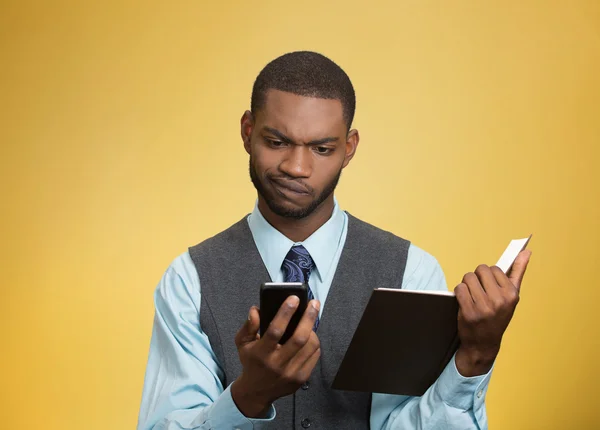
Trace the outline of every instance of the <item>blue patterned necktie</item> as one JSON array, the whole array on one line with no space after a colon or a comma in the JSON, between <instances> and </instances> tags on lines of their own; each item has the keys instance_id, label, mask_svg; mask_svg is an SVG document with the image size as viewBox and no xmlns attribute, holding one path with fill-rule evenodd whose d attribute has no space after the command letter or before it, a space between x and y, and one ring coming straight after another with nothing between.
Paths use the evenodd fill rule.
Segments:
<instances>
[{"instance_id":1,"label":"blue patterned necktie","mask_svg":"<svg viewBox=\"0 0 600 430\"><path fill-rule=\"evenodd\" d=\"M314 299L313 293L308 283L311 272L315 268L315 264L308 251L302 246L302 245L298 245L292 247L286 256L283 262L282 267L284 274L284 282L300 282L305 283L308 287L308 301ZM318 315L312 330L316 332L319 324L319 318Z\"/></svg>"}]
</instances>

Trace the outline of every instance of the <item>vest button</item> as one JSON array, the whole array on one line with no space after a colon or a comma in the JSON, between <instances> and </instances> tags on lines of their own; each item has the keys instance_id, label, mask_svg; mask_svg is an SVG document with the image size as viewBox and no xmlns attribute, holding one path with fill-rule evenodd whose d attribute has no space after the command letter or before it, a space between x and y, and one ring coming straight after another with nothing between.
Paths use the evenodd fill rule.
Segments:
<instances>
[{"instance_id":1,"label":"vest button","mask_svg":"<svg viewBox=\"0 0 600 430\"><path fill-rule=\"evenodd\" d=\"M309 386L309 382L308 381L304 383L303 383L301 387L304 390L308 390Z\"/></svg>"},{"instance_id":2,"label":"vest button","mask_svg":"<svg viewBox=\"0 0 600 430\"><path fill-rule=\"evenodd\" d=\"M301 421L302 428L309 428L311 425L311 421L308 419L306 418Z\"/></svg>"}]
</instances>

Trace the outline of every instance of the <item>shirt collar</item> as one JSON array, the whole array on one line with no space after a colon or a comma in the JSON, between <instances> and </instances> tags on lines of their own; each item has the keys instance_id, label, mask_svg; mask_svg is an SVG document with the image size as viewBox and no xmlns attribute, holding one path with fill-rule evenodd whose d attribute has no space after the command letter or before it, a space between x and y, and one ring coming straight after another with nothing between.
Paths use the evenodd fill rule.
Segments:
<instances>
[{"instance_id":1,"label":"shirt collar","mask_svg":"<svg viewBox=\"0 0 600 430\"><path fill-rule=\"evenodd\" d=\"M258 203L256 203L253 211L248 218L248 223L256 245L263 261L272 280L279 279L282 264L287 254L293 245L302 245L307 249L315 263L317 273L321 281L327 277L342 235L344 223L344 213L340 210L337 200L334 196L334 208L330 219L322 226L303 242L293 242L270 224L263 216L258 208Z\"/></svg>"}]
</instances>

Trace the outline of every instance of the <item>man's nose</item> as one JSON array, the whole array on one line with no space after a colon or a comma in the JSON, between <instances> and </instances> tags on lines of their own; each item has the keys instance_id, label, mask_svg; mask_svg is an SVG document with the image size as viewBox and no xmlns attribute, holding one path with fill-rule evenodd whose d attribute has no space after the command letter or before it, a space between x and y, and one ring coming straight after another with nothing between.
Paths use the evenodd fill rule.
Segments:
<instances>
[{"instance_id":1,"label":"man's nose","mask_svg":"<svg viewBox=\"0 0 600 430\"><path fill-rule=\"evenodd\" d=\"M280 166L280 170L291 177L298 178L305 178L310 177L312 170L312 159L310 151L310 147L303 145L295 145L288 151L286 151L286 155Z\"/></svg>"}]
</instances>

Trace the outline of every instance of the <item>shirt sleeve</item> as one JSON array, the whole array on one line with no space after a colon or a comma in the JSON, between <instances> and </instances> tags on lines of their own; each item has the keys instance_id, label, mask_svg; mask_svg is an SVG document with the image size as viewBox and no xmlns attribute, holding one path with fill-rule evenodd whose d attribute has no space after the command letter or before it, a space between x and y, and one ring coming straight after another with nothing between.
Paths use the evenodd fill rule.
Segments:
<instances>
[{"instance_id":1,"label":"shirt sleeve","mask_svg":"<svg viewBox=\"0 0 600 430\"><path fill-rule=\"evenodd\" d=\"M199 318L201 296L199 278L190 256L187 252L176 259L163 275L154 295L155 315L137 430L156 430L253 429L256 423L275 419L275 410L273 405L266 419L249 419L240 412L231 397L230 388L222 385L223 372L210 345L209 339L200 327Z\"/></svg>"},{"instance_id":2,"label":"shirt sleeve","mask_svg":"<svg viewBox=\"0 0 600 430\"><path fill-rule=\"evenodd\" d=\"M407 396L373 393L371 415L371 428L384 430L401 429L418 429L447 430L487 429L487 418L485 404L485 395L487 391L492 370L484 375L472 377L464 377L457 371L454 356L435 383L421 396ZM445 277L439 264L435 258L418 247L410 245L402 288L413 290L447 290Z\"/></svg>"}]
</instances>

